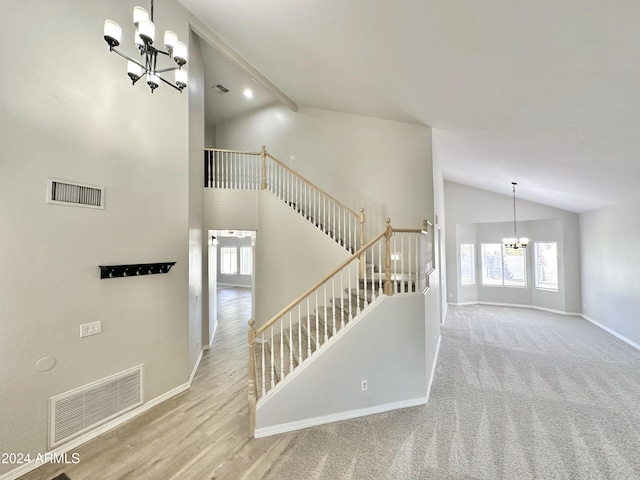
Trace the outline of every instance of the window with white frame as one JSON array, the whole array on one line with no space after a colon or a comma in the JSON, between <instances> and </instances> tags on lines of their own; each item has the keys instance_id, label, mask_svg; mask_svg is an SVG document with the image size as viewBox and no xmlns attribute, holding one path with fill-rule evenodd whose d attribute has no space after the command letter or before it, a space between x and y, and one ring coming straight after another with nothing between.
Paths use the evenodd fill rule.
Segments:
<instances>
[{"instance_id":1,"label":"window with white frame","mask_svg":"<svg viewBox=\"0 0 640 480\"><path fill-rule=\"evenodd\" d=\"M518 249L507 248L499 243L492 243L490 244L481 244L482 284L496 286L517 286L522 287L526 286L526 260L525 249L522 248Z\"/></svg>"},{"instance_id":2,"label":"window with white frame","mask_svg":"<svg viewBox=\"0 0 640 480\"><path fill-rule=\"evenodd\" d=\"M220 271L221 274L236 275L238 272L238 268L237 247L233 246L225 246L220 248L220 256L221 260Z\"/></svg>"},{"instance_id":3,"label":"window with white frame","mask_svg":"<svg viewBox=\"0 0 640 480\"><path fill-rule=\"evenodd\" d=\"M240 246L240 275L252 275L252 250L251 246Z\"/></svg>"},{"instance_id":4,"label":"window with white frame","mask_svg":"<svg viewBox=\"0 0 640 480\"><path fill-rule=\"evenodd\" d=\"M461 285L476 285L475 259L475 244L470 243L460 245L460 277Z\"/></svg>"},{"instance_id":5,"label":"window with white frame","mask_svg":"<svg viewBox=\"0 0 640 480\"><path fill-rule=\"evenodd\" d=\"M557 242L535 242L534 247L535 288L551 290L558 291L558 269L557 246Z\"/></svg>"}]
</instances>

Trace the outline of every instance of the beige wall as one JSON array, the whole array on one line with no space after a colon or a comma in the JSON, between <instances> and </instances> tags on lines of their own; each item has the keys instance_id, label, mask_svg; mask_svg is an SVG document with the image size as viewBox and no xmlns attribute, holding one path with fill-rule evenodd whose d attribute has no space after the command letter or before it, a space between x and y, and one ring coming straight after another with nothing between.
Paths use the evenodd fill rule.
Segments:
<instances>
[{"instance_id":1,"label":"beige wall","mask_svg":"<svg viewBox=\"0 0 640 480\"><path fill-rule=\"evenodd\" d=\"M4 6L0 21L0 43L12 51L0 72L0 329L0 451L37 454L47 451L48 398L139 364L145 364L144 391L146 401L155 398L187 382L190 372L188 344L189 294L189 178L188 95L162 86L152 95L144 84L132 86L126 75L126 61L110 53L102 37L103 19L112 18L123 26L124 49L133 55L131 13L136 1L94 2L68 0L51 2L13 2ZM106 186L106 209L100 210L49 205L44 202L48 176ZM177 261L175 267L166 275L100 280L98 265L156 262ZM183 41L189 41L188 14L176 1L156 1L156 22L160 28L172 28ZM102 334L80 339L79 324L101 320ZM35 370L35 363L45 355L56 358L55 367L46 373ZM0 475L13 467L0 465Z\"/></svg>"},{"instance_id":2,"label":"beige wall","mask_svg":"<svg viewBox=\"0 0 640 480\"><path fill-rule=\"evenodd\" d=\"M433 220L434 203L431 152L431 129L426 126L304 107L295 113L284 107L274 106L224 122L216 126L216 146L222 148L256 151L264 144L270 153L353 210L366 209L368 239L383 230L385 218L391 217L393 225L399 228L421 228L423 219ZM291 155L295 156L295 162L290 162Z\"/></svg>"}]
</instances>

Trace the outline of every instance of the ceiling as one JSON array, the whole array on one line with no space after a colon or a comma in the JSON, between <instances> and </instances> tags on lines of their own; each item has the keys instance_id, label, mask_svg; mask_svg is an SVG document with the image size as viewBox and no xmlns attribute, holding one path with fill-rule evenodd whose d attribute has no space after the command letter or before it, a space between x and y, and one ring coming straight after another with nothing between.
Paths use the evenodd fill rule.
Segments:
<instances>
[{"instance_id":1,"label":"ceiling","mask_svg":"<svg viewBox=\"0 0 640 480\"><path fill-rule=\"evenodd\" d=\"M214 125L228 118L262 108L277 101L275 97L260 83L253 78L247 72L225 57L215 48L201 40L200 44L205 68L205 120L207 125ZM250 89L253 96L247 99L244 94L245 89ZM229 90L224 94L216 85L221 85Z\"/></svg>"},{"instance_id":2,"label":"ceiling","mask_svg":"<svg viewBox=\"0 0 640 480\"><path fill-rule=\"evenodd\" d=\"M518 181L518 197L578 213L636 197L640 176L640 2L633 0L489 0L482 2L467 0L180 0L194 15L296 103L301 105L429 125L433 128L434 150L447 180L509 195L512 181Z\"/></svg>"}]
</instances>

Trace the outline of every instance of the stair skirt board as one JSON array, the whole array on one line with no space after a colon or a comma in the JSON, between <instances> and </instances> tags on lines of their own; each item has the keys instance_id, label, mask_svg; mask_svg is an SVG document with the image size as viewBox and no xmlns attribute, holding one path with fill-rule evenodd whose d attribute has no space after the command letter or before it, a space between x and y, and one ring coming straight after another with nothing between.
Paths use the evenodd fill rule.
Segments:
<instances>
[{"instance_id":1,"label":"stair skirt board","mask_svg":"<svg viewBox=\"0 0 640 480\"><path fill-rule=\"evenodd\" d=\"M360 417L399 409L427 404L428 400L427 396L418 398L406 400L348 411L288 423L262 428L256 428L254 437L258 438L285 433L302 429L334 422L352 419Z\"/></svg>"},{"instance_id":2,"label":"stair skirt board","mask_svg":"<svg viewBox=\"0 0 640 480\"><path fill-rule=\"evenodd\" d=\"M320 349L314 351L310 357L288 374L272 388L268 390L265 396L260 396L257 401L256 408L259 409L260 405L273 393L279 391L282 387L284 385L300 374L314 359L328 351L335 342L335 339L340 337L344 333L348 332L356 324L360 321L362 317L378 306L387 296L383 296L377 297L367 308L364 313L362 313L351 320L342 328L336 331L336 334L329 338L327 342L322 342ZM262 343L261 341L257 343Z\"/></svg>"}]
</instances>

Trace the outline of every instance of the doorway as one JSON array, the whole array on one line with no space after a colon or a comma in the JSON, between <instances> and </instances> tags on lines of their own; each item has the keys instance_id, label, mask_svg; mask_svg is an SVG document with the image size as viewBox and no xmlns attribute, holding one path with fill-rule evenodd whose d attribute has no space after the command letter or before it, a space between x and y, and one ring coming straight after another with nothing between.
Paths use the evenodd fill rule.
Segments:
<instances>
[{"instance_id":1,"label":"doorway","mask_svg":"<svg viewBox=\"0 0 640 480\"><path fill-rule=\"evenodd\" d=\"M209 328L210 336L209 341L211 346L219 320L229 321L232 316L229 312L225 294L220 295L221 290L232 290L238 292L242 291L242 295L235 295L237 303L242 301L242 305L237 305L237 321L243 321L245 328L250 318L255 318L255 256L256 232L244 230L209 230L209 259L208 270L209 292ZM225 305L222 305L221 300L225 300Z\"/></svg>"}]
</instances>

